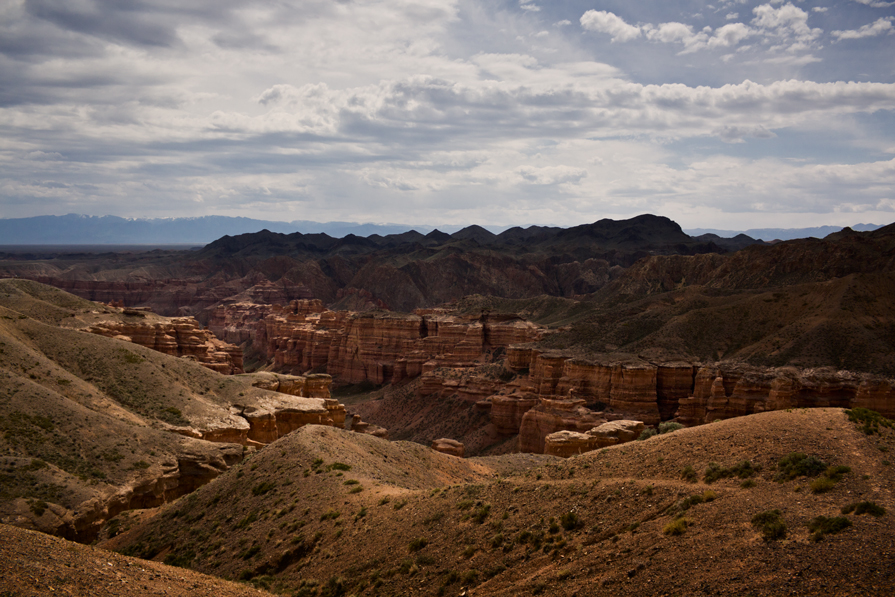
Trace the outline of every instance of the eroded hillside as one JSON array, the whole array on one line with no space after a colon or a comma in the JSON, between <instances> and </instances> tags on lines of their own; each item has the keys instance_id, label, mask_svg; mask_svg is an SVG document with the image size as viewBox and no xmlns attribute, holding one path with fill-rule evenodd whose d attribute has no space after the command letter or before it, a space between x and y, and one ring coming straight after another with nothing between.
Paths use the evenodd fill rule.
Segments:
<instances>
[{"instance_id":1,"label":"eroded hillside","mask_svg":"<svg viewBox=\"0 0 895 597\"><path fill-rule=\"evenodd\" d=\"M53 288L24 280L1 280L0 287L0 514L2 521L83 540L92 538L104 520L123 510L157 506L194 490L242 459L247 446L261 446L304 424L343 424L345 408L328 397L328 377L322 388L327 397L301 396L310 382L305 378L272 375L222 375L191 359L173 357L122 339L110 338L87 331L98 320L123 316L118 310L83 300ZM290 384L294 396L273 390Z\"/></svg>"},{"instance_id":2,"label":"eroded hillside","mask_svg":"<svg viewBox=\"0 0 895 597\"><path fill-rule=\"evenodd\" d=\"M285 592L307 595L364 594L581 595L679 594L780 595L888 595L895 589L895 554L891 550L895 485L888 456L895 447L895 433L884 419L870 436L839 408L764 413L678 431L564 460L543 456L517 455L461 460L406 443L397 443L323 427L306 427L282 439L142 524L121 518L116 530L132 527L106 544L116 549Z\"/></svg>"}]
</instances>

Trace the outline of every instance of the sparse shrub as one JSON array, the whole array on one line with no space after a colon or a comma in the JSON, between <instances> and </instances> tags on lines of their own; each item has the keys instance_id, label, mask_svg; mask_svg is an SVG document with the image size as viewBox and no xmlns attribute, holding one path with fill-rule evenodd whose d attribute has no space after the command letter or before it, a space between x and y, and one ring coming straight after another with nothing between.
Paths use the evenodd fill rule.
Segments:
<instances>
[{"instance_id":1,"label":"sparse shrub","mask_svg":"<svg viewBox=\"0 0 895 597\"><path fill-rule=\"evenodd\" d=\"M273 490L277 485L273 482L263 482L256 485L252 488L252 493L256 496L263 495Z\"/></svg>"},{"instance_id":2,"label":"sparse shrub","mask_svg":"<svg viewBox=\"0 0 895 597\"><path fill-rule=\"evenodd\" d=\"M793 452L782 458L777 465L777 474L774 480L781 482L794 479L798 477L815 477L827 469L828 465L818 458L814 456L809 456L803 453Z\"/></svg>"},{"instance_id":3,"label":"sparse shrub","mask_svg":"<svg viewBox=\"0 0 895 597\"><path fill-rule=\"evenodd\" d=\"M676 431L685 428L685 426L677 422L671 421L667 421L659 424L658 429L659 434L664 434Z\"/></svg>"},{"instance_id":4,"label":"sparse shrub","mask_svg":"<svg viewBox=\"0 0 895 597\"><path fill-rule=\"evenodd\" d=\"M502 546L504 542L504 537L502 533L498 533L493 536L490 542L492 548L498 548Z\"/></svg>"},{"instance_id":5,"label":"sparse shrub","mask_svg":"<svg viewBox=\"0 0 895 597\"><path fill-rule=\"evenodd\" d=\"M667 524L663 529L663 533L667 535L674 536L683 534L687 529L689 522L686 518L678 518Z\"/></svg>"},{"instance_id":6,"label":"sparse shrub","mask_svg":"<svg viewBox=\"0 0 895 597\"><path fill-rule=\"evenodd\" d=\"M548 532L551 534L555 534L559 533L560 528L555 519L550 517L549 521Z\"/></svg>"},{"instance_id":7,"label":"sparse shrub","mask_svg":"<svg viewBox=\"0 0 895 597\"><path fill-rule=\"evenodd\" d=\"M756 481L752 479L745 479L740 485L740 487L745 488L751 488L756 486Z\"/></svg>"},{"instance_id":8,"label":"sparse shrub","mask_svg":"<svg viewBox=\"0 0 895 597\"><path fill-rule=\"evenodd\" d=\"M850 504L842 507L841 512L844 514L854 513L856 515L869 514L876 517L880 517L886 514L885 508L871 501L863 501Z\"/></svg>"},{"instance_id":9,"label":"sparse shrub","mask_svg":"<svg viewBox=\"0 0 895 597\"><path fill-rule=\"evenodd\" d=\"M428 545L428 541L424 538L416 538L411 540L408 546L409 552L413 553L419 551Z\"/></svg>"},{"instance_id":10,"label":"sparse shrub","mask_svg":"<svg viewBox=\"0 0 895 597\"><path fill-rule=\"evenodd\" d=\"M390 502L390 498L387 496L383 496L379 501L378 505L381 506L388 504Z\"/></svg>"},{"instance_id":11,"label":"sparse shrub","mask_svg":"<svg viewBox=\"0 0 895 597\"><path fill-rule=\"evenodd\" d=\"M861 407L845 411L849 420L862 427L862 431L867 435L872 435L879 432L879 426L895 429L895 422L882 416L881 414L875 411Z\"/></svg>"},{"instance_id":12,"label":"sparse shrub","mask_svg":"<svg viewBox=\"0 0 895 597\"><path fill-rule=\"evenodd\" d=\"M652 485L649 485L641 489L640 493L647 496L652 496L654 492L654 489Z\"/></svg>"},{"instance_id":13,"label":"sparse shrub","mask_svg":"<svg viewBox=\"0 0 895 597\"><path fill-rule=\"evenodd\" d=\"M810 484L810 488L812 492L818 494L827 492L835 488L836 482L829 478L824 476L822 476L813 480Z\"/></svg>"},{"instance_id":14,"label":"sparse shrub","mask_svg":"<svg viewBox=\"0 0 895 597\"><path fill-rule=\"evenodd\" d=\"M835 488L836 483L841 480L842 476L851 471L850 467L839 465L828 467L821 476L811 482L810 488L813 493L822 493L827 492Z\"/></svg>"},{"instance_id":15,"label":"sparse shrub","mask_svg":"<svg viewBox=\"0 0 895 597\"><path fill-rule=\"evenodd\" d=\"M334 510L330 510L321 515L320 521L333 520L337 519L340 515L340 512Z\"/></svg>"},{"instance_id":16,"label":"sparse shrub","mask_svg":"<svg viewBox=\"0 0 895 597\"><path fill-rule=\"evenodd\" d=\"M478 524L482 524L488 516L490 512L491 506L488 504L484 504L476 509L471 516L472 520Z\"/></svg>"},{"instance_id":17,"label":"sparse shrub","mask_svg":"<svg viewBox=\"0 0 895 597\"><path fill-rule=\"evenodd\" d=\"M393 505L393 510L399 510L403 508L407 503L407 501L406 500L402 500L397 502Z\"/></svg>"},{"instance_id":18,"label":"sparse shrub","mask_svg":"<svg viewBox=\"0 0 895 597\"><path fill-rule=\"evenodd\" d=\"M722 467L716 463L710 463L705 473L704 478L704 483L711 483L724 478L736 477L745 479L754 476L761 468L754 465L749 461L743 461L729 467Z\"/></svg>"},{"instance_id":19,"label":"sparse shrub","mask_svg":"<svg viewBox=\"0 0 895 597\"><path fill-rule=\"evenodd\" d=\"M764 540L768 541L786 538L786 526L781 516L780 510L776 509L774 510L768 510L755 515L751 521L752 526L762 533Z\"/></svg>"},{"instance_id":20,"label":"sparse shrub","mask_svg":"<svg viewBox=\"0 0 895 597\"><path fill-rule=\"evenodd\" d=\"M637 440L640 441L645 440L657 435L659 433L655 429L651 428L645 428L638 437Z\"/></svg>"},{"instance_id":21,"label":"sparse shrub","mask_svg":"<svg viewBox=\"0 0 895 597\"><path fill-rule=\"evenodd\" d=\"M822 540L826 534L835 534L843 531L851 526L851 522L845 517L831 517L819 516L806 523L811 533L809 539L816 542Z\"/></svg>"},{"instance_id":22,"label":"sparse shrub","mask_svg":"<svg viewBox=\"0 0 895 597\"><path fill-rule=\"evenodd\" d=\"M470 509L473 505L474 502L471 500L460 500L462 501L458 502L457 507L460 510L466 510Z\"/></svg>"},{"instance_id":23,"label":"sparse shrub","mask_svg":"<svg viewBox=\"0 0 895 597\"><path fill-rule=\"evenodd\" d=\"M583 523L575 512L567 512L560 517L560 523L566 531L571 531L579 528L584 525Z\"/></svg>"},{"instance_id":24,"label":"sparse shrub","mask_svg":"<svg viewBox=\"0 0 895 597\"><path fill-rule=\"evenodd\" d=\"M682 480L692 483L697 482L698 476L696 472L691 465L687 465L681 472L680 476Z\"/></svg>"},{"instance_id":25,"label":"sparse shrub","mask_svg":"<svg viewBox=\"0 0 895 597\"><path fill-rule=\"evenodd\" d=\"M343 482L344 485L356 485L360 483L358 480L352 479L348 479Z\"/></svg>"},{"instance_id":26,"label":"sparse shrub","mask_svg":"<svg viewBox=\"0 0 895 597\"><path fill-rule=\"evenodd\" d=\"M435 523L441 520L444 516L444 512L439 511L432 514L423 520L423 524L430 525Z\"/></svg>"},{"instance_id":27,"label":"sparse shrub","mask_svg":"<svg viewBox=\"0 0 895 597\"><path fill-rule=\"evenodd\" d=\"M470 545L469 545L461 552L461 556L467 559L471 558L476 552L477 550L474 546Z\"/></svg>"},{"instance_id":28,"label":"sparse shrub","mask_svg":"<svg viewBox=\"0 0 895 597\"><path fill-rule=\"evenodd\" d=\"M256 511L252 511L238 523L237 522L236 528L243 529L241 528L246 528L258 519L258 514Z\"/></svg>"},{"instance_id":29,"label":"sparse shrub","mask_svg":"<svg viewBox=\"0 0 895 597\"><path fill-rule=\"evenodd\" d=\"M347 464L339 462L335 462L327 466L327 471L337 470L338 471L351 471L351 466Z\"/></svg>"},{"instance_id":30,"label":"sparse shrub","mask_svg":"<svg viewBox=\"0 0 895 597\"><path fill-rule=\"evenodd\" d=\"M475 583L478 577L479 573L477 570L472 569L465 572L461 577L461 583L465 585L470 585Z\"/></svg>"},{"instance_id":31,"label":"sparse shrub","mask_svg":"<svg viewBox=\"0 0 895 597\"><path fill-rule=\"evenodd\" d=\"M29 503L29 508L37 517L41 517L48 508L47 502L40 500L35 500Z\"/></svg>"},{"instance_id":32,"label":"sparse shrub","mask_svg":"<svg viewBox=\"0 0 895 597\"><path fill-rule=\"evenodd\" d=\"M361 492L365 490L364 489L361 485L357 485L352 488L349 492L349 494L356 494Z\"/></svg>"},{"instance_id":33,"label":"sparse shrub","mask_svg":"<svg viewBox=\"0 0 895 597\"><path fill-rule=\"evenodd\" d=\"M326 584L320 588L320 597L340 597L346 594L347 588L345 580L341 577L336 577L334 576L329 578Z\"/></svg>"}]
</instances>

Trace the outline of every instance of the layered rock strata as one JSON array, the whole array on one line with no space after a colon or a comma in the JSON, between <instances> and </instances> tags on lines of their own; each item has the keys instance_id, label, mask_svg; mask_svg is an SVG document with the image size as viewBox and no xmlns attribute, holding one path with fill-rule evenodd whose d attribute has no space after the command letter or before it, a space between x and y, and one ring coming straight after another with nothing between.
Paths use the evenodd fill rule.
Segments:
<instances>
[{"instance_id":1,"label":"layered rock strata","mask_svg":"<svg viewBox=\"0 0 895 597\"><path fill-rule=\"evenodd\" d=\"M448 314L444 309L427 309L412 313L327 311L320 300L295 300L286 306L237 304L219 306L210 315L209 328L227 340L244 342L251 338L254 349L263 351L278 370L299 372L325 370L341 383L357 384L366 382L379 385L416 377L439 368L472 367L487 361L491 355L513 344L537 341L546 333L546 329L517 317L484 315L471 317Z\"/></svg>"},{"instance_id":2,"label":"layered rock strata","mask_svg":"<svg viewBox=\"0 0 895 597\"><path fill-rule=\"evenodd\" d=\"M644 424L640 421L624 420L618 420L605 423L582 433L571 431L561 431L550 434L545 438L545 454L563 457L568 457L594 450L635 440L639 437L644 428Z\"/></svg>"},{"instance_id":3,"label":"layered rock strata","mask_svg":"<svg viewBox=\"0 0 895 597\"><path fill-rule=\"evenodd\" d=\"M696 373L693 394L680 402L676 420L686 425L695 425L759 412L797 408L831 407L852 408L863 407L879 412L887 418L895 418L895 382L875 376L825 368L817 369L800 369L789 367L768 369L723 363L699 368Z\"/></svg>"},{"instance_id":4,"label":"layered rock strata","mask_svg":"<svg viewBox=\"0 0 895 597\"><path fill-rule=\"evenodd\" d=\"M465 451L463 443L452 439L444 438L433 440L430 447L434 450L442 453L462 458L465 456Z\"/></svg>"},{"instance_id":5,"label":"layered rock strata","mask_svg":"<svg viewBox=\"0 0 895 597\"><path fill-rule=\"evenodd\" d=\"M537 404L523 415L519 431L519 441L518 445L521 452L538 453L544 453L546 436L559 431L574 431L583 433L607 421L604 417L585 408L583 399L556 399L540 398Z\"/></svg>"},{"instance_id":6,"label":"layered rock strata","mask_svg":"<svg viewBox=\"0 0 895 597\"><path fill-rule=\"evenodd\" d=\"M202 329L197 321L191 317L166 318L162 320L146 321L138 316L131 321L114 320L102 321L89 327L84 331L131 342L171 356L193 359L206 367L223 374L243 373L243 356L240 347L219 340L210 331ZM125 315L136 315L141 312L134 311Z\"/></svg>"}]
</instances>

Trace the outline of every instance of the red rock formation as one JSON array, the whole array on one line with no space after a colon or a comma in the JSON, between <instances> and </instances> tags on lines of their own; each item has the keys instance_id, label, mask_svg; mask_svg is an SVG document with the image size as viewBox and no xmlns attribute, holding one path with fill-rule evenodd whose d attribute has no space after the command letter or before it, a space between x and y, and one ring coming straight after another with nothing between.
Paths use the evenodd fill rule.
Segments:
<instances>
[{"instance_id":1,"label":"red rock formation","mask_svg":"<svg viewBox=\"0 0 895 597\"><path fill-rule=\"evenodd\" d=\"M545 454L563 457L568 457L605 447L633 441L639 437L644 428L643 423L639 421L619 420L606 423L582 433L571 431L561 431L550 434L545 438Z\"/></svg>"},{"instance_id":2,"label":"red rock formation","mask_svg":"<svg viewBox=\"0 0 895 597\"><path fill-rule=\"evenodd\" d=\"M465 456L465 451L464 446L462 443L452 439L444 438L433 440L430 447L434 450L442 453L462 458Z\"/></svg>"},{"instance_id":3,"label":"red rock formation","mask_svg":"<svg viewBox=\"0 0 895 597\"><path fill-rule=\"evenodd\" d=\"M537 404L523 415L519 433L519 448L521 452L544 453L545 438L552 433L563 430L584 432L607 421L584 407L584 399L569 399L561 400L541 398Z\"/></svg>"},{"instance_id":4,"label":"red rock formation","mask_svg":"<svg viewBox=\"0 0 895 597\"><path fill-rule=\"evenodd\" d=\"M515 392L509 395L496 395L491 397L491 421L499 433L510 435L518 433L521 427L524 414L539 403L539 399L535 393Z\"/></svg>"},{"instance_id":5,"label":"red rock formation","mask_svg":"<svg viewBox=\"0 0 895 597\"><path fill-rule=\"evenodd\" d=\"M210 318L210 328L235 341L245 342L250 336L256 349L262 348L278 370L302 372L314 369L324 369L341 383L393 383L444 367L470 367L486 362L492 350L508 348L509 343L538 340L546 329L513 317L484 316L476 318L446 314L444 309L432 309L413 314L403 314L376 312L364 313L325 310L319 300L292 301L287 307L237 304L216 307Z\"/></svg>"},{"instance_id":6,"label":"red rock formation","mask_svg":"<svg viewBox=\"0 0 895 597\"><path fill-rule=\"evenodd\" d=\"M895 416L895 392L892 381L875 376L825 368L800 370L792 367L766 369L730 363L724 363L698 369L692 396L680 401L677 420L686 425L695 425L759 412L792 408L835 407L849 408L862 407L871 408L890 418Z\"/></svg>"},{"instance_id":7,"label":"red rock formation","mask_svg":"<svg viewBox=\"0 0 895 597\"><path fill-rule=\"evenodd\" d=\"M123 320L114 320L102 321L86 329L87 332L129 341L172 356L188 358L197 361L204 366L224 374L243 373L243 360L241 348L221 341L210 332L201 328L196 320L190 317L174 318L162 318L156 315L151 320L127 317Z\"/></svg>"}]
</instances>

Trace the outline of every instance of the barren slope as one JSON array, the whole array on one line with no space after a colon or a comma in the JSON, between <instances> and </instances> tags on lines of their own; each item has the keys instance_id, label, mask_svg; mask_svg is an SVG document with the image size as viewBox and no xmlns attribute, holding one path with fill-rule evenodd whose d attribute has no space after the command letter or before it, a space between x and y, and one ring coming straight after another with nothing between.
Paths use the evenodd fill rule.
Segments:
<instances>
[{"instance_id":1,"label":"barren slope","mask_svg":"<svg viewBox=\"0 0 895 597\"><path fill-rule=\"evenodd\" d=\"M895 448L895 431L882 427L879 434L866 435L837 408L765 413L684 430L562 461L542 456L512 455L461 461L412 444L394 443L326 428L307 427L282 439L208 485L109 543L125 552L175 562L229 578L239 577L282 591L324 596L339 588L349 594L459 594L463 586L473 595L602 595L659 594L766 595L890 595L895 589L895 553L891 546L895 485L888 457ZM791 452L803 452L830 464L850 467L825 493L812 493L810 477L774 482L776 463ZM786 536L766 541L751 522L755 514L779 509ZM852 526L816 541L809 540L808 521L820 516L845 517ZM756 471L749 479L725 478L706 484L703 474L712 462L727 468L745 461ZM842 506L868 500L888 510L882 517L839 513ZM680 477L687 465L699 475L692 484ZM665 532L675 520L682 534Z\"/></svg>"},{"instance_id":2,"label":"barren slope","mask_svg":"<svg viewBox=\"0 0 895 597\"><path fill-rule=\"evenodd\" d=\"M138 597L160 595L178 595L194 597L263 597L270 594L244 585L158 563L128 557L35 532L0 524L0 594L19 597L45 596L51 594L98 597Z\"/></svg>"},{"instance_id":3,"label":"barren slope","mask_svg":"<svg viewBox=\"0 0 895 597\"><path fill-rule=\"evenodd\" d=\"M253 387L252 376L223 376L189 360L175 358L126 342L76 330L100 318L105 307L27 280L0 280L0 473L0 521L89 541L94 536L99 522L123 509L154 506L189 492L243 458L243 445L195 440L172 431L229 424L233 403L258 404L283 396Z\"/></svg>"}]
</instances>

